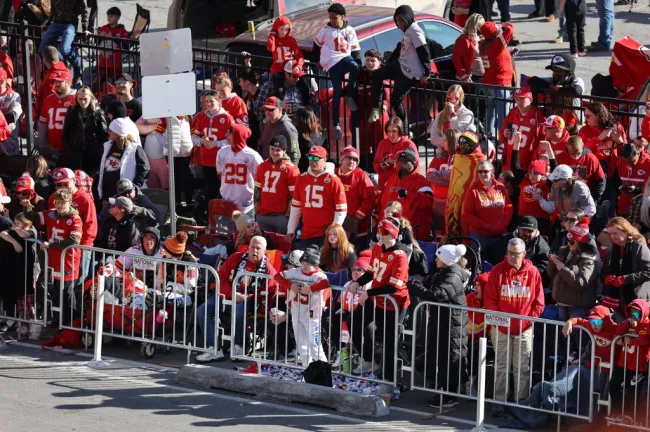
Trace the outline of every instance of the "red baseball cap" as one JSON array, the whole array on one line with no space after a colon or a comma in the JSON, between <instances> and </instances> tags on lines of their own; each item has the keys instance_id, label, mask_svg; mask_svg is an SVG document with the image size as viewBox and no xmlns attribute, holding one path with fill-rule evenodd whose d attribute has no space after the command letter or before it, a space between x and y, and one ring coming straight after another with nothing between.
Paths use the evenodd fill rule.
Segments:
<instances>
[{"instance_id":1,"label":"red baseball cap","mask_svg":"<svg viewBox=\"0 0 650 432\"><path fill-rule=\"evenodd\" d=\"M532 99L532 93L529 87L517 88L514 94L514 98L528 98Z\"/></svg>"},{"instance_id":2,"label":"red baseball cap","mask_svg":"<svg viewBox=\"0 0 650 432\"><path fill-rule=\"evenodd\" d=\"M550 115L546 120L544 124L546 128L553 128L564 129L565 127L565 123L563 118L557 115Z\"/></svg>"},{"instance_id":3,"label":"red baseball cap","mask_svg":"<svg viewBox=\"0 0 650 432\"><path fill-rule=\"evenodd\" d=\"M81 170L74 170L75 178L75 183L77 187L82 189L88 192L92 192L93 179L85 172Z\"/></svg>"},{"instance_id":4,"label":"red baseball cap","mask_svg":"<svg viewBox=\"0 0 650 432\"><path fill-rule=\"evenodd\" d=\"M64 70L66 71L59 71L55 72L53 76L50 78L54 81L64 81L71 82L72 78L69 72L70 71Z\"/></svg>"},{"instance_id":5,"label":"red baseball cap","mask_svg":"<svg viewBox=\"0 0 650 432\"><path fill-rule=\"evenodd\" d=\"M282 107L282 102L279 98L275 97L271 97L267 98L263 106L263 108L274 109L278 109Z\"/></svg>"},{"instance_id":6,"label":"red baseball cap","mask_svg":"<svg viewBox=\"0 0 650 432\"><path fill-rule=\"evenodd\" d=\"M541 160L539 159L532 162L531 163L529 167L529 171L535 170L537 172L545 176L548 174L548 162L545 160Z\"/></svg>"},{"instance_id":7,"label":"red baseball cap","mask_svg":"<svg viewBox=\"0 0 650 432\"><path fill-rule=\"evenodd\" d=\"M64 182L68 182L70 180L75 180L75 175L73 171L68 168L57 168L52 174L52 178L54 179L54 183L56 184Z\"/></svg>"},{"instance_id":8,"label":"red baseball cap","mask_svg":"<svg viewBox=\"0 0 650 432\"><path fill-rule=\"evenodd\" d=\"M399 226L395 219L391 218L392 219L384 219L378 223L378 233L384 231L388 233L392 236L397 239L399 235Z\"/></svg>"},{"instance_id":9,"label":"red baseball cap","mask_svg":"<svg viewBox=\"0 0 650 432\"><path fill-rule=\"evenodd\" d=\"M352 157L358 159L356 160L360 160L360 155L356 148L351 146L346 146L341 152L341 159L345 158L346 157Z\"/></svg>"},{"instance_id":10,"label":"red baseball cap","mask_svg":"<svg viewBox=\"0 0 650 432\"><path fill-rule=\"evenodd\" d=\"M319 157L323 159L327 159L327 152L325 148L321 146L312 146L309 151L308 155L314 155Z\"/></svg>"},{"instance_id":11,"label":"red baseball cap","mask_svg":"<svg viewBox=\"0 0 650 432\"><path fill-rule=\"evenodd\" d=\"M16 183L15 190L18 194L20 192L34 190L35 184L34 180L29 176L21 176Z\"/></svg>"}]
</instances>

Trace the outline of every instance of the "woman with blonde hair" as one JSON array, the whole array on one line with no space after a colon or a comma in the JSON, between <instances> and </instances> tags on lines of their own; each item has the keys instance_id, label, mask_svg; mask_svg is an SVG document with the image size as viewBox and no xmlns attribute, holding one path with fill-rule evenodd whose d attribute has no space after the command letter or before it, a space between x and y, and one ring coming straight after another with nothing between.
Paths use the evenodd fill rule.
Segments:
<instances>
[{"instance_id":1,"label":"woman with blonde hair","mask_svg":"<svg viewBox=\"0 0 650 432\"><path fill-rule=\"evenodd\" d=\"M624 310L626 306L636 299L650 300L650 251L644 236L623 217L614 217L608 222L606 230L610 237L613 245L605 254L601 276L604 284L603 291L604 296L620 300L618 305L614 304L609 306L617 310L616 319L618 323L624 316Z\"/></svg>"},{"instance_id":2,"label":"woman with blonde hair","mask_svg":"<svg viewBox=\"0 0 650 432\"><path fill-rule=\"evenodd\" d=\"M337 224L333 224L328 227L323 247L321 249L321 254L320 267L325 271L335 273L344 269L349 269L356 262L357 258L353 245L349 241L345 232L342 226Z\"/></svg>"},{"instance_id":3,"label":"woman with blonde hair","mask_svg":"<svg viewBox=\"0 0 650 432\"><path fill-rule=\"evenodd\" d=\"M137 188L142 188L145 183L149 173L149 162L142 146L135 143L135 138L128 133L132 123L128 118L117 118L110 123L109 130L109 139L104 145L104 151L101 158L98 183L98 197L105 201L117 194L117 182L122 179L129 179Z\"/></svg>"},{"instance_id":4,"label":"woman with blonde hair","mask_svg":"<svg viewBox=\"0 0 650 432\"><path fill-rule=\"evenodd\" d=\"M445 132L450 129L455 129L462 133L468 130L475 131L473 112L463 105L465 95L463 88L459 85L451 85L447 92L446 101L442 110L429 126L430 140L432 145L437 148L441 148L445 137Z\"/></svg>"},{"instance_id":5,"label":"woman with blonde hair","mask_svg":"<svg viewBox=\"0 0 650 432\"><path fill-rule=\"evenodd\" d=\"M452 52L452 61L454 65L456 73L456 79L465 82L472 82L479 83L482 79L485 71L482 59L479 54L480 28L485 22L484 18L481 14L475 13L470 15L465 24L463 32L457 39Z\"/></svg>"},{"instance_id":6,"label":"woman with blonde hair","mask_svg":"<svg viewBox=\"0 0 650 432\"><path fill-rule=\"evenodd\" d=\"M233 92L233 84L227 73L223 72L217 76L213 77L213 87L218 93L221 102L222 108L228 112L234 119L238 123L243 124L247 127L249 127L248 120L248 112L247 105L240 96Z\"/></svg>"}]
</instances>

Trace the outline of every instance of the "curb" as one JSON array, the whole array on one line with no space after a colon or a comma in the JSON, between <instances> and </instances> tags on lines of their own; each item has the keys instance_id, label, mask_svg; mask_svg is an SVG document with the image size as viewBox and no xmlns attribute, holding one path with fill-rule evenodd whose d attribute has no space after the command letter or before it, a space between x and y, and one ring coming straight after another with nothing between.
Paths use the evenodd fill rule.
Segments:
<instances>
[{"instance_id":1,"label":"curb","mask_svg":"<svg viewBox=\"0 0 650 432\"><path fill-rule=\"evenodd\" d=\"M193 364L183 366L176 375L175 382L183 384L188 384L204 388L212 388L254 395L260 397L285 402L300 402L334 409L341 413L367 417L380 417L389 415L389 408L385 402L380 396L359 394L338 389L303 383L279 380L274 378L242 373L238 371Z\"/></svg>"}]
</instances>

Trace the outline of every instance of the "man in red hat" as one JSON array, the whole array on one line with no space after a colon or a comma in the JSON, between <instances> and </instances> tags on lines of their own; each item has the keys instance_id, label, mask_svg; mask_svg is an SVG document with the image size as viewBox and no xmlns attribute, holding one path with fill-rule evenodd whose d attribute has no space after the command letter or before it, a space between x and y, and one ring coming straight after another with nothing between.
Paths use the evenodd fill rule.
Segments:
<instances>
[{"instance_id":1,"label":"man in red hat","mask_svg":"<svg viewBox=\"0 0 650 432\"><path fill-rule=\"evenodd\" d=\"M566 125L563 118L557 115L550 115L544 123L545 132L538 148L538 154L543 155L545 152L545 147L542 143L545 141L550 143L553 153L557 156L566 151L566 145L570 136L566 129Z\"/></svg>"},{"instance_id":2,"label":"man in red hat","mask_svg":"<svg viewBox=\"0 0 650 432\"><path fill-rule=\"evenodd\" d=\"M0 68L0 112L3 116L6 122L6 127L0 126L5 132L0 132L0 154L13 155L19 153L19 126L18 122L23 111L22 110L20 95L9 86L9 77L5 69Z\"/></svg>"},{"instance_id":3,"label":"man in red hat","mask_svg":"<svg viewBox=\"0 0 650 432\"><path fill-rule=\"evenodd\" d=\"M303 222L300 241L296 248L303 250L310 245L322 246L327 228L332 224L343 225L347 212L347 204L345 192L342 182L335 174L326 171L327 150L320 146L313 146L308 154L309 169L297 179L291 206L291 210L287 230L287 241L293 242L301 216Z\"/></svg>"},{"instance_id":4,"label":"man in red hat","mask_svg":"<svg viewBox=\"0 0 650 432\"><path fill-rule=\"evenodd\" d=\"M377 191L366 172L358 168L360 157L359 153L355 147L347 146L342 151L340 157L340 165L336 172L337 176L340 178L345 190L347 205L347 215L343 226L350 239L352 234L356 234L356 242L368 239L369 222L369 218L376 203L377 197ZM368 242L363 245L367 246Z\"/></svg>"},{"instance_id":5,"label":"man in red hat","mask_svg":"<svg viewBox=\"0 0 650 432\"><path fill-rule=\"evenodd\" d=\"M65 71L58 71L50 78L55 84L55 93L47 97L44 102L39 119L38 130L38 147L40 152L50 164L55 162L64 150L63 133L63 123L68 109L74 105L76 92L71 86L72 78L67 70Z\"/></svg>"},{"instance_id":6,"label":"man in red hat","mask_svg":"<svg viewBox=\"0 0 650 432\"><path fill-rule=\"evenodd\" d=\"M293 164L297 165L300 158L300 151L298 145L298 134L297 130L287 115L283 113L283 106L280 98L273 96L266 99L263 105L264 113L266 121L263 126L258 144L257 149L263 159L268 159L269 155L269 146L272 139L279 135L284 136L287 142L287 154Z\"/></svg>"},{"instance_id":7,"label":"man in red hat","mask_svg":"<svg viewBox=\"0 0 650 432\"><path fill-rule=\"evenodd\" d=\"M19 177L15 186L15 197L8 206L9 214L13 217L21 212L32 211L38 212L48 210L48 201L44 198L38 195L35 190L35 182L30 176L26 175Z\"/></svg>"},{"instance_id":8,"label":"man in red hat","mask_svg":"<svg viewBox=\"0 0 650 432\"><path fill-rule=\"evenodd\" d=\"M513 140L514 136L517 132L521 135L519 155L521 169L527 170L531 160L535 159L534 153L538 145L539 140L544 136L544 116L541 110L532 104L533 100L531 90L527 87L515 90L514 97L516 106L508 113L499 132L500 141L504 144L502 159L502 170L512 170L512 159L511 155L513 148Z\"/></svg>"}]
</instances>

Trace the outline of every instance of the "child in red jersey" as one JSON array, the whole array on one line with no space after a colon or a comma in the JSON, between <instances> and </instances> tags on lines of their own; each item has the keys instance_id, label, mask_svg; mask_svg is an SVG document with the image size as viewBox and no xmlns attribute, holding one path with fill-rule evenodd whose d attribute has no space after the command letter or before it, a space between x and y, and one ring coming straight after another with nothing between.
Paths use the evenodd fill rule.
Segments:
<instances>
[{"instance_id":1,"label":"child in red jersey","mask_svg":"<svg viewBox=\"0 0 650 432\"><path fill-rule=\"evenodd\" d=\"M100 81L102 83L107 80L114 82L122 73L122 60L120 50L129 48L111 39L103 38L97 45L101 47L106 48L106 50L99 50L98 61L98 66ZM119 21L121 17L121 10L117 7L112 7L107 10L107 24L99 28L97 32L98 36L106 36L112 38L128 39L130 37L129 33Z\"/></svg>"},{"instance_id":2,"label":"child in red jersey","mask_svg":"<svg viewBox=\"0 0 650 432\"><path fill-rule=\"evenodd\" d=\"M274 88L281 88L284 80L284 66L287 61L292 60L297 62L298 67L302 70L304 57L295 38L291 35L292 31L291 22L289 18L285 16L280 16L274 22L267 40L266 48L272 55L273 59L273 63L271 67L271 72L275 84Z\"/></svg>"}]
</instances>

